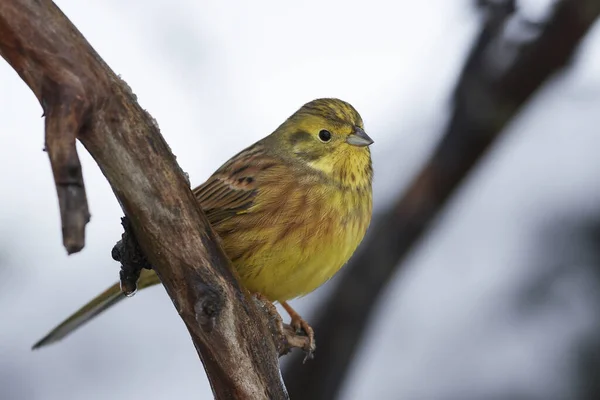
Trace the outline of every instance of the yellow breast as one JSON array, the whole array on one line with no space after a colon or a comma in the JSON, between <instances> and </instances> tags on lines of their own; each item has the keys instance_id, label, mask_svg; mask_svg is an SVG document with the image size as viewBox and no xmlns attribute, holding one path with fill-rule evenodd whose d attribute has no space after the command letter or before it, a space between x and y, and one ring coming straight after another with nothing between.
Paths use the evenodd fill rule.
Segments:
<instances>
[{"instance_id":1,"label":"yellow breast","mask_svg":"<svg viewBox=\"0 0 600 400\"><path fill-rule=\"evenodd\" d=\"M285 301L311 292L328 280L347 262L362 240L370 222L372 207L371 189L342 188L321 183L292 182L288 185L279 185L281 190L263 193L254 201L257 205L241 218L235 218L215 228L223 240L225 250L239 274L243 285L252 292L259 292L272 301ZM260 212L265 209L269 212Z\"/></svg>"}]
</instances>

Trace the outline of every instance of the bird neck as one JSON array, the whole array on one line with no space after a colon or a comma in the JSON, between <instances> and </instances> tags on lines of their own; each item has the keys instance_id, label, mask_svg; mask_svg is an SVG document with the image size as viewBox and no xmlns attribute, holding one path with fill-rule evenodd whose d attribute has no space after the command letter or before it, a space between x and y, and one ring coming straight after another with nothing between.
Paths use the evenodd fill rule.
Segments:
<instances>
[{"instance_id":1,"label":"bird neck","mask_svg":"<svg viewBox=\"0 0 600 400\"><path fill-rule=\"evenodd\" d=\"M366 188L370 189L371 187L373 173L370 153L368 149L362 149L351 156L344 155L333 160L321 158L307 163L308 167L321 172L322 176L326 179L342 187L353 189Z\"/></svg>"}]
</instances>

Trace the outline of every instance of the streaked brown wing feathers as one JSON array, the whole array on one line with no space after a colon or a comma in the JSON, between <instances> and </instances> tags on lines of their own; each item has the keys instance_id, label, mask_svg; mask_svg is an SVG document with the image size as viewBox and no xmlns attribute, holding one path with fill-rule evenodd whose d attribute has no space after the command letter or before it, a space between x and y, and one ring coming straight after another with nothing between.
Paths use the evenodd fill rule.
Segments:
<instances>
[{"instance_id":1,"label":"streaked brown wing feathers","mask_svg":"<svg viewBox=\"0 0 600 400\"><path fill-rule=\"evenodd\" d=\"M264 149L260 144L255 144L233 157L218 170L203 184L194 189L194 193L211 224L215 225L235 215L243 213L254 204L254 199L258 192L258 184L260 180L260 175L265 173L264 164L275 165L272 158L266 157Z\"/></svg>"}]
</instances>

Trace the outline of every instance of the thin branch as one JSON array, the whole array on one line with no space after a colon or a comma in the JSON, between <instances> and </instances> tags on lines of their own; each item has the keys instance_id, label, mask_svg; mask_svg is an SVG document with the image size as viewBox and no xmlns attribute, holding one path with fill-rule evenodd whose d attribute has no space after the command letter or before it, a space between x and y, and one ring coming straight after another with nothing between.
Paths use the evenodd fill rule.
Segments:
<instances>
[{"instance_id":1,"label":"thin branch","mask_svg":"<svg viewBox=\"0 0 600 400\"><path fill-rule=\"evenodd\" d=\"M46 116L46 149L50 159L59 201L63 235L63 242L69 254L79 251L84 247L85 227L90 218L80 164L75 147L75 139L89 115L90 107L89 99L85 92L85 81L92 78L88 75L76 74L60 66L69 58L69 48L63 44L57 36L59 32L48 30L48 36L42 35L26 26L20 27L12 19L14 15L24 15L31 10L25 2L4 1L0 6L3 11L0 15L0 36L2 43L0 51L3 56L30 87L40 101ZM46 63L42 69L33 66L37 63Z\"/></svg>"},{"instance_id":2,"label":"thin branch","mask_svg":"<svg viewBox=\"0 0 600 400\"><path fill-rule=\"evenodd\" d=\"M520 40L509 36L504 28L514 8L514 1L486 1L486 22L465 65L454 95L454 111L445 133L431 158L416 177L404 195L374 223L361 250L348 266L326 304L322 306L315 327L320 350L309 368L304 368L297 362L290 362L283 374L293 399L330 400L336 397L380 293L392 277L409 251L422 236L452 195L528 99L550 78L570 61L576 48L600 13L600 0L564 0L556 3L550 17L530 39ZM530 31L533 25L521 20L522 27Z\"/></svg>"},{"instance_id":3,"label":"thin branch","mask_svg":"<svg viewBox=\"0 0 600 400\"><path fill-rule=\"evenodd\" d=\"M36 95L46 114L46 144L52 165L60 203L65 245L69 253L82 249L84 242L84 227L89 217L80 165L75 148L75 138L79 139L98 164L118 199L144 254L160 278L189 332L203 363L216 399L288 399L277 364L283 338L273 332L273 323L240 286L215 234L193 195L186 179L152 117L140 107L126 83L117 77L54 3L48 0L2 0L0 4L0 53L18 73Z\"/></svg>"}]
</instances>

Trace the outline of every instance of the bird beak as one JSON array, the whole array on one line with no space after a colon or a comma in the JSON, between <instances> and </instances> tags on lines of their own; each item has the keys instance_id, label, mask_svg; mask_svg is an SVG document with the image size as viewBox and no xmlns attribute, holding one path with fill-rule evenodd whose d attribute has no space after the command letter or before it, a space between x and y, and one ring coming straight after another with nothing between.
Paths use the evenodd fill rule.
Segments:
<instances>
[{"instance_id":1,"label":"bird beak","mask_svg":"<svg viewBox=\"0 0 600 400\"><path fill-rule=\"evenodd\" d=\"M348 136L346 142L351 145L361 147L368 146L374 143L374 142L365 132L362 128L356 127L353 133Z\"/></svg>"}]
</instances>

